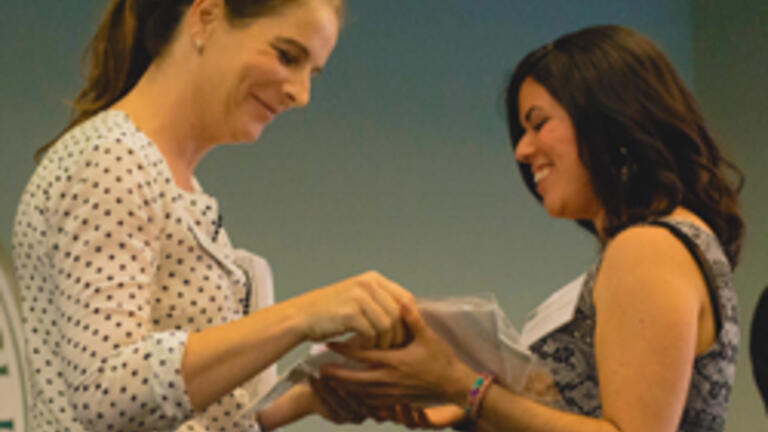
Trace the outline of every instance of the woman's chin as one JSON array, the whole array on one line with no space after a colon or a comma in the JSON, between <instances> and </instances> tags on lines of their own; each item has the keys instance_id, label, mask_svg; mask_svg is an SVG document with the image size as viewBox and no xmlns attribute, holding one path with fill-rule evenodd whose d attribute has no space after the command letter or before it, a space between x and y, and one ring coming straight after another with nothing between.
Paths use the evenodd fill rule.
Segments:
<instances>
[{"instance_id":1,"label":"woman's chin","mask_svg":"<svg viewBox=\"0 0 768 432\"><path fill-rule=\"evenodd\" d=\"M563 210L561 206L544 196L542 199L542 205L549 216L553 218L563 218L562 210Z\"/></svg>"},{"instance_id":2,"label":"woman's chin","mask_svg":"<svg viewBox=\"0 0 768 432\"><path fill-rule=\"evenodd\" d=\"M594 213L581 209L569 208L561 205L557 206L547 205L544 203L545 210L551 218L560 219L576 220L574 221L585 220L594 221L596 217Z\"/></svg>"},{"instance_id":3,"label":"woman's chin","mask_svg":"<svg viewBox=\"0 0 768 432\"><path fill-rule=\"evenodd\" d=\"M544 203L544 208L547 213L551 218L562 219L575 219L571 213L565 208L561 205L555 205L555 203L548 204L545 200Z\"/></svg>"},{"instance_id":4,"label":"woman's chin","mask_svg":"<svg viewBox=\"0 0 768 432\"><path fill-rule=\"evenodd\" d=\"M264 126L262 125L248 125L247 127L243 127L234 134L231 139L231 143L235 144L244 143L249 143L257 140L261 136Z\"/></svg>"}]
</instances>

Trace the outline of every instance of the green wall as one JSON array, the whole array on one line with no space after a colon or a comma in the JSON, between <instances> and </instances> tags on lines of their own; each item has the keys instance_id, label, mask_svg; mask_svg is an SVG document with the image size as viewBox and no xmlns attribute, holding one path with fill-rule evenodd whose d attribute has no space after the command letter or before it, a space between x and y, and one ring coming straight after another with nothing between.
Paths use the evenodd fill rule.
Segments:
<instances>
[{"instance_id":1,"label":"green wall","mask_svg":"<svg viewBox=\"0 0 768 432\"><path fill-rule=\"evenodd\" d=\"M694 10L695 59L695 91L713 127L727 146L733 158L746 174L746 182L742 196L747 228L742 262L734 277L739 294L742 343L737 370L737 378L728 420L728 431L765 430L768 425L758 393L754 384L748 354L749 324L761 289L768 284L768 200L765 195L768 190L768 177L765 173L768 162L768 84L765 77L768 70L768 57L765 52L768 45L768 2L761 0L738 0L726 2L714 0L697 0ZM768 335L762 335L762 340L768 342Z\"/></svg>"},{"instance_id":2,"label":"green wall","mask_svg":"<svg viewBox=\"0 0 768 432\"><path fill-rule=\"evenodd\" d=\"M729 57L728 46L702 56L702 45L721 43L724 34L734 44L745 44L720 22L715 32L702 31L702 23L726 8L696 1L562 0L489 0L469 2L465 0L350 0L351 19L324 74L315 81L312 104L304 110L285 114L256 143L216 150L202 162L198 175L205 188L219 198L226 228L236 244L264 254L274 267L278 300L366 269L376 268L420 295L444 295L492 291L516 323L550 292L589 266L597 251L594 241L571 222L551 220L529 195L519 179L507 139L500 96L506 75L525 52L563 33L591 24L612 22L637 28L657 41L696 90L718 129L727 135L733 119L744 121L739 105L720 114L719 101L731 93L705 92L709 62L719 64L718 56ZM7 246L17 199L32 169L31 152L61 129L68 115L64 101L78 89L78 59L106 2L93 0L4 0L1 7L3 44L0 48L0 240ZM758 270L765 257L765 229L758 231L755 221L738 280L745 314L754 302L761 280ZM748 175L747 207L751 220L759 220L759 160L742 148L758 148L756 140L726 138ZM734 404L729 430L749 430L735 424L755 424L761 417L749 379L748 364L741 364ZM287 430L331 431L339 428L309 419ZM396 426L365 426L365 430L400 431ZM286 366L304 351L300 349L280 364ZM766 129L756 120L751 126L764 135ZM744 66L741 58L733 72ZM711 77L720 87L723 80ZM730 80L738 84L740 74Z\"/></svg>"}]
</instances>

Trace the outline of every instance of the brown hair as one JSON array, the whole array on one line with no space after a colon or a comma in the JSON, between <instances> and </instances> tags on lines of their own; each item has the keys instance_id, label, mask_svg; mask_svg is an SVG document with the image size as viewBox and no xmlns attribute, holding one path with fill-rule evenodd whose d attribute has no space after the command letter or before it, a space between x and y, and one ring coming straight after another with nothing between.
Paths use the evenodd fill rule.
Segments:
<instances>
[{"instance_id":1,"label":"brown hair","mask_svg":"<svg viewBox=\"0 0 768 432\"><path fill-rule=\"evenodd\" d=\"M112 0L96 32L87 49L84 59L88 60L89 68L86 83L73 102L73 115L68 125L52 140L35 152L34 159L38 163L44 154L66 132L117 101L133 88L155 58L161 55L172 40L182 17L194 0ZM228 20L233 23L274 13L288 6L304 0L223 0ZM341 24L344 18L345 0L329 0L334 8Z\"/></svg>"},{"instance_id":2,"label":"brown hair","mask_svg":"<svg viewBox=\"0 0 768 432\"><path fill-rule=\"evenodd\" d=\"M521 83L529 76L541 84L564 108L572 119L576 133L579 157L588 172L596 194L607 214L603 233L607 240L630 225L666 215L678 206L685 206L703 219L715 231L733 267L738 261L744 229L737 196L743 184L743 175L735 165L723 157L694 99L665 55L648 38L628 28L608 25L592 27L566 35L529 53L517 66L510 80L506 95L507 120L513 148L525 132L519 120L518 96ZM520 172L531 193L538 198L530 166L518 163ZM589 220L578 222L594 233L596 229Z\"/></svg>"}]
</instances>

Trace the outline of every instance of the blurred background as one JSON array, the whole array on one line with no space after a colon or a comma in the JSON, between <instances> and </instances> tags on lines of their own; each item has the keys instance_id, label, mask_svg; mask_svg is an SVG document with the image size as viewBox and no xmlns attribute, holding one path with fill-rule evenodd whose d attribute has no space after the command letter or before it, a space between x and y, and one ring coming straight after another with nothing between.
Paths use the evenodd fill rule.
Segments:
<instances>
[{"instance_id":1,"label":"blurred background","mask_svg":"<svg viewBox=\"0 0 768 432\"><path fill-rule=\"evenodd\" d=\"M505 79L526 52L563 34L592 24L613 23L629 26L649 36L663 48L696 95L729 156L745 171L747 181L742 196L748 231L741 265L736 272L743 340L726 431L758 430L767 424L748 363L747 330L759 291L768 281L768 175L763 172L768 164L768 55L768 3L764 0L582 0L480 0L349 0L350 19L323 75L314 81L312 103L304 110L284 114L256 143L222 148L208 155L197 172L205 189L219 199L226 227L235 244L266 256L274 268L278 301L367 269L376 269L423 297L493 291L514 323L521 324L530 309L589 265L597 253L596 241L569 221L551 220L529 194L518 175L504 125L502 97ZM33 169L32 153L61 130L69 116L68 104L81 86L80 59L107 0L3 0L0 4L0 243L8 251L16 202ZM373 430L393 432L402 428L386 425L338 427L310 418L285 429L289 431ZM301 346L280 363L283 370L307 351Z\"/></svg>"}]
</instances>

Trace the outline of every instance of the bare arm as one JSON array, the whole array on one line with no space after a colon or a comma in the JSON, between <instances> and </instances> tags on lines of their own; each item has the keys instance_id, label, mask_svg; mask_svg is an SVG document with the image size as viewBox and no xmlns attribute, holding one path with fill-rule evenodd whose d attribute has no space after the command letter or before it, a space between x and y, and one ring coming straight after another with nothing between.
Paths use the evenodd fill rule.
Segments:
<instances>
[{"instance_id":1,"label":"bare arm","mask_svg":"<svg viewBox=\"0 0 768 432\"><path fill-rule=\"evenodd\" d=\"M355 332L365 346L387 347L403 342L404 329L399 319L400 305L413 303L412 296L398 285L388 280L376 272L370 271L313 291L295 298L255 312L239 320L192 334L188 338L182 364L182 373L190 400L195 410L201 410L274 362L299 343L306 340L321 340L348 332Z\"/></svg>"},{"instance_id":2,"label":"bare arm","mask_svg":"<svg viewBox=\"0 0 768 432\"><path fill-rule=\"evenodd\" d=\"M693 258L681 242L666 230L658 227L636 227L621 233L607 248L602 269L595 284L594 299L597 316L595 339L596 356L604 416L617 424L621 430L629 431L642 430L673 431L678 427L689 388L695 355L708 349L715 340L714 321L704 279Z\"/></svg>"},{"instance_id":3,"label":"bare arm","mask_svg":"<svg viewBox=\"0 0 768 432\"><path fill-rule=\"evenodd\" d=\"M239 320L189 335L182 363L182 375L185 381L188 396L195 410L200 411L273 363L283 355L306 338L297 315L287 302L257 311Z\"/></svg>"},{"instance_id":4,"label":"bare arm","mask_svg":"<svg viewBox=\"0 0 768 432\"><path fill-rule=\"evenodd\" d=\"M620 430L616 426L606 419L600 419L564 412L538 403L517 395L498 385L493 385L489 389L481 406L480 419L473 430L479 432L506 430L514 431L545 432L615 432ZM452 378L445 380L453 385L446 388L451 402L461 406L465 403L467 396L478 374L466 366L462 365L454 371Z\"/></svg>"}]
</instances>

